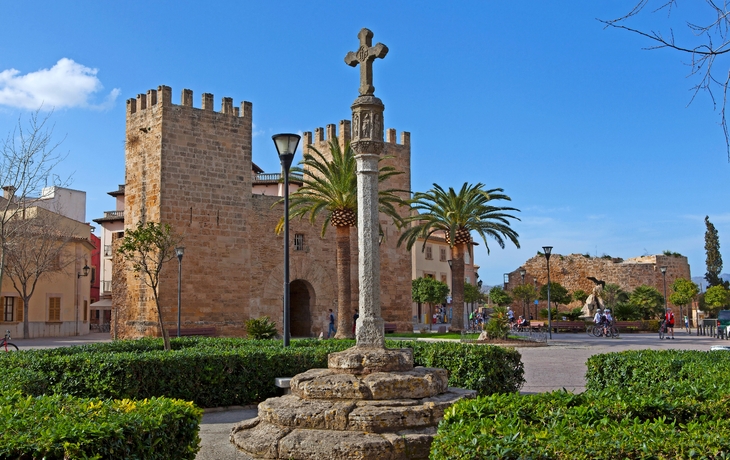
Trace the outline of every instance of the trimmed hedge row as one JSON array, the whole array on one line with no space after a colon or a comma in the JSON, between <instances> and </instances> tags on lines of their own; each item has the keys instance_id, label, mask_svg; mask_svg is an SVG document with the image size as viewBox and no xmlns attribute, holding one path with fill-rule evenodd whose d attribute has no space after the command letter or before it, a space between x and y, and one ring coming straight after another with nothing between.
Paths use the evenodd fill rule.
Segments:
<instances>
[{"instance_id":1,"label":"trimmed hedge row","mask_svg":"<svg viewBox=\"0 0 730 460\"><path fill-rule=\"evenodd\" d=\"M694 396L703 400L714 400L723 395L730 394L730 353L719 351L644 350L605 354L592 356L587 360L586 385L587 390L598 391L609 388L615 391L625 393L637 393L646 395L679 397L685 395Z\"/></svg>"},{"instance_id":2,"label":"trimmed hedge row","mask_svg":"<svg viewBox=\"0 0 730 460\"><path fill-rule=\"evenodd\" d=\"M730 454L730 412L728 404L702 411L696 417L680 421L673 416L672 408L683 414L690 414L697 408L691 401L686 408L681 401L674 401L671 407L656 400L652 402L639 397L614 403L612 393L586 393L578 395L562 391L549 393L525 396L505 394L460 401L447 410L431 448L430 459L471 459L475 458L524 459L613 459L728 458Z\"/></svg>"},{"instance_id":3,"label":"trimmed hedge row","mask_svg":"<svg viewBox=\"0 0 730 460\"><path fill-rule=\"evenodd\" d=\"M198 434L202 411L189 402L162 398L138 401L124 400L101 400L58 395L35 397L23 396L16 392L11 394L0 395L0 459L108 459L112 458L164 460L173 459L194 459L199 449Z\"/></svg>"},{"instance_id":4,"label":"trimmed hedge row","mask_svg":"<svg viewBox=\"0 0 730 460\"><path fill-rule=\"evenodd\" d=\"M0 355L0 365L5 371L5 377L0 384L0 390L19 390L26 395L66 394L84 397L141 399L164 396L193 402L200 407L211 407L252 404L276 395L278 390L273 384L275 377L292 376L309 369L327 367L327 354L354 346L351 340L293 341L291 347L284 348L277 341L252 341L243 339L185 338L172 341L174 351L163 352L161 339L118 342L48 350L32 350ZM449 372L449 385L477 390L480 394L518 391L524 382L524 369L517 351L500 347L443 342L387 341L389 347L411 347L417 365L446 368Z\"/></svg>"}]
</instances>

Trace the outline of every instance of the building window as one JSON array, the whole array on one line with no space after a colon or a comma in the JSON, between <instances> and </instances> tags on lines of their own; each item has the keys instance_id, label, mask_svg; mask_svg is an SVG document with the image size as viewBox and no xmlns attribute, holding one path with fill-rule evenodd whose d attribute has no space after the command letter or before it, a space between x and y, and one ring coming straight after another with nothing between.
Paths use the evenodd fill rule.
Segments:
<instances>
[{"instance_id":1,"label":"building window","mask_svg":"<svg viewBox=\"0 0 730 460\"><path fill-rule=\"evenodd\" d=\"M113 249L112 245L105 245L104 248L104 256L107 257L112 257L113 255Z\"/></svg>"},{"instance_id":2,"label":"building window","mask_svg":"<svg viewBox=\"0 0 730 460\"><path fill-rule=\"evenodd\" d=\"M294 235L294 250L297 251L303 251L304 249L304 234L303 234L298 233Z\"/></svg>"},{"instance_id":3,"label":"building window","mask_svg":"<svg viewBox=\"0 0 730 460\"><path fill-rule=\"evenodd\" d=\"M15 297L3 297L3 301L4 311L3 320L6 322L13 322L15 319Z\"/></svg>"},{"instance_id":4,"label":"building window","mask_svg":"<svg viewBox=\"0 0 730 460\"><path fill-rule=\"evenodd\" d=\"M86 300L84 300L83 305L83 320L84 322L87 321L88 315L88 301Z\"/></svg>"},{"instance_id":5,"label":"building window","mask_svg":"<svg viewBox=\"0 0 730 460\"><path fill-rule=\"evenodd\" d=\"M425 259L427 260L431 260L433 259L432 252L432 246L430 245L426 245L425 252Z\"/></svg>"},{"instance_id":6,"label":"building window","mask_svg":"<svg viewBox=\"0 0 730 460\"><path fill-rule=\"evenodd\" d=\"M60 322L60 311L61 297L48 297L48 321L55 322Z\"/></svg>"},{"instance_id":7,"label":"building window","mask_svg":"<svg viewBox=\"0 0 730 460\"><path fill-rule=\"evenodd\" d=\"M447 279L447 275L442 273L441 276L441 282L442 282L446 284L448 284Z\"/></svg>"},{"instance_id":8,"label":"building window","mask_svg":"<svg viewBox=\"0 0 730 460\"><path fill-rule=\"evenodd\" d=\"M447 260L446 255L446 248L442 248L444 247L440 248L440 261L443 262Z\"/></svg>"},{"instance_id":9,"label":"building window","mask_svg":"<svg viewBox=\"0 0 730 460\"><path fill-rule=\"evenodd\" d=\"M428 278L435 279L435 278L434 274L430 273L424 273L424 278Z\"/></svg>"},{"instance_id":10,"label":"building window","mask_svg":"<svg viewBox=\"0 0 730 460\"><path fill-rule=\"evenodd\" d=\"M471 284L470 281L470 277L466 276L468 277L465 277L465 283L470 284Z\"/></svg>"},{"instance_id":11,"label":"building window","mask_svg":"<svg viewBox=\"0 0 730 460\"><path fill-rule=\"evenodd\" d=\"M464 257L464 263L468 265L469 264L471 264L470 256L468 252L465 252Z\"/></svg>"}]
</instances>

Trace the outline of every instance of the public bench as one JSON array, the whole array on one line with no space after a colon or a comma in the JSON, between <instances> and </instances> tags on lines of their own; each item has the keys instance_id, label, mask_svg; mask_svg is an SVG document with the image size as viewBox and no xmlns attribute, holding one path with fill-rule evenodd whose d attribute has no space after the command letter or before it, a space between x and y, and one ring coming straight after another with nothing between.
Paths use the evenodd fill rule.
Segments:
<instances>
[{"instance_id":1,"label":"public bench","mask_svg":"<svg viewBox=\"0 0 730 460\"><path fill-rule=\"evenodd\" d=\"M180 328L180 336L215 336L217 335L215 327L200 327L196 328ZM172 329L168 332L170 337L177 337L177 329Z\"/></svg>"},{"instance_id":2,"label":"public bench","mask_svg":"<svg viewBox=\"0 0 730 460\"><path fill-rule=\"evenodd\" d=\"M642 321L615 321L615 326L620 330L640 330L642 327Z\"/></svg>"},{"instance_id":3,"label":"public bench","mask_svg":"<svg viewBox=\"0 0 730 460\"><path fill-rule=\"evenodd\" d=\"M387 333L395 333L397 328L396 323L384 323L384 332Z\"/></svg>"},{"instance_id":4,"label":"public bench","mask_svg":"<svg viewBox=\"0 0 730 460\"><path fill-rule=\"evenodd\" d=\"M555 331L561 330L569 330L574 332L578 331L585 332L586 328L586 324L582 321L553 321L552 326Z\"/></svg>"},{"instance_id":5,"label":"public bench","mask_svg":"<svg viewBox=\"0 0 730 460\"><path fill-rule=\"evenodd\" d=\"M530 328L529 329L536 332L542 330L545 326L545 322L539 321L529 321L529 325L521 327L524 329Z\"/></svg>"}]
</instances>

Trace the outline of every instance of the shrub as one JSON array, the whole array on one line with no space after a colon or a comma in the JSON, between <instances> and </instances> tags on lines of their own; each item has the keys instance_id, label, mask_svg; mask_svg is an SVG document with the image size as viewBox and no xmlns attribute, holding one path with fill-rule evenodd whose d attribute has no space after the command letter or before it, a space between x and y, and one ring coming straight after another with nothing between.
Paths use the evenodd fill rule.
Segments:
<instances>
[{"instance_id":1,"label":"shrub","mask_svg":"<svg viewBox=\"0 0 730 460\"><path fill-rule=\"evenodd\" d=\"M163 398L155 398L139 401L77 398L66 395L27 397L16 393L0 395L0 459L36 458L53 459L107 459L111 458L178 459L194 459L199 448L198 430L202 412L191 403Z\"/></svg>"},{"instance_id":2,"label":"shrub","mask_svg":"<svg viewBox=\"0 0 730 460\"><path fill-rule=\"evenodd\" d=\"M462 459L485 458L516 459L538 458L543 459L644 459L667 458L726 458L730 441L730 425L728 405L724 403L720 409L704 405L702 410L694 401L661 401L653 397L630 397L623 399L610 393L585 393L577 395L562 391L536 395L503 394L460 401L446 410L431 448L431 459ZM680 419L675 414L692 414L700 410L698 418Z\"/></svg>"},{"instance_id":3,"label":"shrub","mask_svg":"<svg viewBox=\"0 0 730 460\"><path fill-rule=\"evenodd\" d=\"M248 319L245 323L245 328L248 335L251 339L259 340L264 339L274 339L277 335L277 331L276 324L269 320L268 316L262 316L264 317Z\"/></svg>"},{"instance_id":4,"label":"shrub","mask_svg":"<svg viewBox=\"0 0 730 460\"><path fill-rule=\"evenodd\" d=\"M191 401L201 407L211 407L252 404L277 395L274 378L295 375L309 369L327 367L327 354L354 346L354 340L294 340L289 348L283 348L280 342L238 339L198 338L171 339L172 352L164 352L161 339L151 339L122 343L98 344L64 349L32 350L0 355L0 367L5 368L5 377L0 384L0 391L19 390L28 395L56 394L119 399L140 399L163 396ZM446 368L449 372L449 385L477 390L481 394L518 390L524 382L524 372L519 353L512 349L489 346L442 342L432 343L409 341L398 342L387 341L388 347L412 347L416 365Z\"/></svg>"},{"instance_id":5,"label":"shrub","mask_svg":"<svg viewBox=\"0 0 730 460\"><path fill-rule=\"evenodd\" d=\"M509 330L509 326L507 314L507 308L503 307L495 307L494 310L484 328L489 338L497 338L501 339L507 337Z\"/></svg>"}]
</instances>

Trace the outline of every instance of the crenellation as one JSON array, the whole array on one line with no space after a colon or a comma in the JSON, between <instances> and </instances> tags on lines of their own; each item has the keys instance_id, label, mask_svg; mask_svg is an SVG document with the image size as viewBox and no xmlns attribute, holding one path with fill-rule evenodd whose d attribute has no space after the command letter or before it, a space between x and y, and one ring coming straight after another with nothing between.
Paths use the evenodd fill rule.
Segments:
<instances>
[{"instance_id":1,"label":"crenellation","mask_svg":"<svg viewBox=\"0 0 730 460\"><path fill-rule=\"evenodd\" d=\"M226 114L234 114L233 107L233 99L230 97L222 97L221 113Z\"/></svg>"},{"instance_id":2,"label":"crenellation","mask_svg":"<svg viewBox=\"0 0 730 460\"><path fill-rule=\"evenodd\" d=\"M127 114L130 115L136 113L136 100L137 99L131 98L127 100Z\"/></svg>"},{"instance_id":3,"label":"crenellation","mask_svg":"<svg viewBox=\"0 0 730 460\"><path fill-rule=\"evenodd\" d=\"M349 142L350 142L351 138L351 124L350 120L341 120L339 128L339 136L338 138L340 145L344 145Z\"/></svg>"},{"instance_id":4,"label":"crenellation","mask_svg":"<svg viewBox=\"0 0 730 460\"><path fill-rule=\"evenodd\" d=\"M157 90L151 89L147 91L147 99L149 106L153 106L157 104Z\"/></svg>"},{"instance_id":5,"label":"crenellation","mask_svg":"<svg viewBox=\"0 0 730 460\"><path fill-rule=\"evenodd\" d=\"M181 99L181 105L187 107L193 107L193 91L189 89L184 89L182 90Z\"/></svg>"},{"instance_id":6,"label":"crenellation","mask_svg":"<svg viewBox=\"0 0 730 460\"><path fill-rule=\"evenodd\" d=\"M388 143L396 143L396 130L392 128L388 128L386 131L386 138L385 142Z\"/></svg>"},{"instance_id":7,"label":"crenellation","mask_svg":"<svg viewBox=\"0 0 730 460\"><path fill-rule=\"evenodd\" d=\"M252 120L253 117L252 102L248 101L243 101L241 104L241 117L243 118L247 118L251 120Z\"/></svg>"},{"instance_id":8,"label":"crenellation","mask_svg":"<svg viewBox=\"0 0 730 460\"><path fill-rule=\"evenodd\" d=\"M326 139L327 141L331 141L337 138L336 132L336 128L335 124L327 124L326 127Z\"/></svg>"},{"instance_id":9,"label":"crenellation","mask_svg":"<svg viewBox=\"0 0 730 460\"><path fill-rule=\"evenodd\" d=\"M403 131L401 134L401 145L410 147L410 132Z\"/></svg>"},{"instance_id":10,"label":"crenellation","mask_svg":"<svg viewBox=\"0 0 730 460\"><path fill-rule=\"evenodd\" d=\"M211 93L203 93L202 98L202 110L213 111L214 101L214 95Z\"/></svg>"},{"instance_id":11,"label":"crenellation","mask_svg":"<svg viewBox=\"0 0 730 460\"><path fill-rule=\"evenodd\" d=\"M324 136L324 129L320 127L316 128L315 129L315 138L314 142L316 143L320 143L325 141Z\"/></svg>"},{"instance_id":12,"label":"crenellation","mask_svg":"<svg viewBox=\"0 0 730 460\"><path fill-rule=\"evenodd\" d=\"M142 110L146 109L146 95L144 94L138 94L137 97L137 99L140 110Z\"/></svg>"},{"instance_id":13,"label":"crenellation","mask_svg":"<svg viewBox=\"0 0 730 460\"><path fill-rule=\"evenodd\" d=\"M312 143L312 133L310 132L304 132L303 135L303 144L305 147L311 145Z\"/></svg>"},{"instance_id":14,"label":"crenellation","mask_svg":"<svg viewBox=\"0 0 730 460\"><path fill-rule=\"evenodd\" d=\"M172 92L171 87L164 85L159 85L157 91L160 96L161 100L161 104L164 106L168 106L172 105Z\"/></svg>"},{"instance_id":15,"label":"crenellation","mask_svg":"<svg viewBox=\"0 0 730 460\"><path fill-rule=\"evenodd\" d=\"M236 117L240 117L240 108L238 107L234 107L233 109L235 118Z\"/></svg>"}]
</instances>

